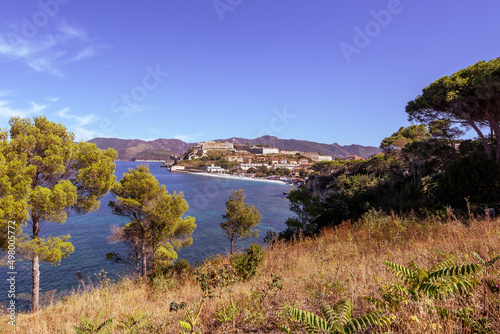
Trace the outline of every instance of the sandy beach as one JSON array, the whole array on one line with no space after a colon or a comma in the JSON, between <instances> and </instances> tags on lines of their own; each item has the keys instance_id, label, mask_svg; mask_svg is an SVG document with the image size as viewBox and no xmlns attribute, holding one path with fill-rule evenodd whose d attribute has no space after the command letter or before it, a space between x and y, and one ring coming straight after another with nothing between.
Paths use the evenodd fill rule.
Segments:
<instances>
[{"instance_id":1,"label":"sandy beach","mask_svg":"<svg viewBox=\"0 0 500 334\"><path fill-rule=\"evenodd\" d=\"M203 172L184 172L187 173L191 174L202 175L212 177L221 178L234 179L245 180L262 182L266 182L277 183L290 186L294 186L293 184L284 182L285 181L277 180L273 180L262 178L257 178L241 176L237 176L224 174L209 173Z\"/></svg>"}]
</instances>

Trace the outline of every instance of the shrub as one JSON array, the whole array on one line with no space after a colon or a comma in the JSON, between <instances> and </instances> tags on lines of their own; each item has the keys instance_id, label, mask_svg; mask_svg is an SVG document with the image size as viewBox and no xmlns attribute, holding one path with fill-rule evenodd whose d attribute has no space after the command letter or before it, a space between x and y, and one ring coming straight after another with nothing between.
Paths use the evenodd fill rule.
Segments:
<instances>
[{"instance_id":1,"label":"shrub","mask_svg":"<svg viewBox=\"0 0 500 334\"><path fill-rule=\"evenodd\" d=\"M245 250L246 254L236 254L231 256L231 266L235 269L238 276L243 280L247 280L251 278L256 275L258 267L265 258L264 251L260 245L255 244L251 244L250 247Z\"/></svg>"},{"instance_id":2,"label":"shrub","mask_svg":"<svg viewBox=\"0 0 500 334\"><path fill-rule=\"evenodd\" d=\"M477 153L458 159L449 165L444 172L442 176L437 182L437 187L435 197L447 204L457 207L465 208L467 199L472 203L496 203L500 202L500 170L498 166L495 162L489 160L484 154Z\"/></svg>"}]
</instances>

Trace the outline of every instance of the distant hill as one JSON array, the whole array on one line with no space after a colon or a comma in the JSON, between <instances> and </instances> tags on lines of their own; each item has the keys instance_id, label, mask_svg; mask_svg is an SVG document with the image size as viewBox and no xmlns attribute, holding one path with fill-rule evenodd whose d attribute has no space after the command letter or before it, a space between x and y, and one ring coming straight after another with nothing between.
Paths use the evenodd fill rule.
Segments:
<instances>
[{"instance_id":1,"label":"distant hill","mask_svg":"<svg viewBox=\"0 0 500 334\"><path fill-rule=\"evenodd\" d=\"M98 138L88 140L101 149L114 148L118 153L118 160L127 160L129 161L134 159L151 160L161 160L168 159L170 155L181 155L188 149L189 145L183 141L176 139L159 139L152 141L145 141L137 139Z\"/></svg>"},{"instance_id":2,"label":"distant hill","mask_svg":"<svg viewBox=\"0 0 500 334\"><path fill-rule=\"evenodd\" d=\"M95 138L89 141L95 144L101 149L114 148L118 153L118 160L148 159L155 160L167 159L169 155L181 155L186 152L189 146L195 145L176 139L159 139L152 141L146 141L135 139L99 138ZM226 139L216 139L215 141L223 142L224 141L243 144L248 143L252 145L261 144L266 144L283 150L287 150L311 152L318 152L325 155L330 155L334 157L345 157L349 155L357 155L366 158L382 151L377 147L372 146L352 145L343 146L336 143L330 144L301 140L289 139L282 139L272 136L263 136L255 139L249 139L234 137Z\"/></svg>"},{"instance_id":3,"label":"distant hill","mask_svg":"<svg viewBox=\"0 0 500 334\"><path fill-rule=\"evenodd\" d=\"M336 143L330 144L320 143L304 140L286 139L282 139L272 136L263 136L255 139L249 139L233 137L228 139L221 139L215 141L223 141L240 143L241 144L248 143L252 145L261 144L265 144L284 150L288 150L310 152L318 152L324 155L329 155L342 158L351 155L357 155L365 158L383 151L380 148L372 146L350 145L343 146Z\"/></svg>"}]
</instances>

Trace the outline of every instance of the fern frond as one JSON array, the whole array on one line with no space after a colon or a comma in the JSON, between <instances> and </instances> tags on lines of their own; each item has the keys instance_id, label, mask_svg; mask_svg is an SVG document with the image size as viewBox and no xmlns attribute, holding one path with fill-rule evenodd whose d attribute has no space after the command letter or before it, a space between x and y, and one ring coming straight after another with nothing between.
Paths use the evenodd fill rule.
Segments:
<instances>
[{"instance_id":1,"label":"fern frond","mask_svg":"<svg viewBox=\"0 0 500 334\"><path fill-rule=\"evenodd\" d=\"M363 300L364 298L365 300L376 308L379 309L386 309L390 306L389 305L387 301L380 300L380 299L369 296L363 296Z\"/></svg>"},{"instance_id":2,"label":"fern frond","mask_svg":"<svg viewBox=\"0 0 500 334\"><path fill-rule=\"evenodd\" d=\"M410 295L410 291L405 287L398 284L392 283L391 284L384 286L385 294L389 294L400 299Z\"/></svg>"},{"instance_id":3,"label":"fern frond","mask_svg":"<svg viewBox=\"0 0 500 334\"><path fill-rule=\"evenodd\" d=\"M331 328L326 320L313 313L295 308L288 308L289 312L294 319L309 327L308 332L313 332L313 329L319 329L325 331L327 331Z\"/></svg>"},{"instance_id":4,"label":"fern frond","mask_svg":"<svg viewBox=\"0 0 500 334\"><path fill-rule=\"evenodd\" d=\"M453 259L450 259L443 261L433 266L429 271L431 273L445 268L454 266L455 265L455 261Z\"/></svg>"},{"instance_id":5,"label":"fern frond","mask_svg":"<svg viewBox=\"0 0 500 334\"><path fill-rule=\"evenodd\" d=\"M477 273L481 270L483 266L479 264L467 264L465 265L448 267L432 272L429 276L429 280L434 280L448 276L468 276L473 275Z\"/></svg>"},{"instance_id":6,"label":"fern frond","mask_svg":"<svg viewBox=\"0 0 500 334\"><path fill-rule=\"evenodd\" d=\"M289 334L293 334L293 333L290 328L284 325L278 324L276 324L277 328L283 332Z\"/></svg>"},{"instance_id":7,"label":"fern frond","mask_svg":"<svg viewBox=\"0 0 500 334\"><path fill-rule=\"evenodd\" d=\"M487 266L491 266L495 264L496 262L500 260L500 256L498 256L494 258L487 262L486 263L485 265Z\"/></svg>"},{"instance_id":8,"label":"fern frond","mask_svg":"<svg viewBox=\"0 0 500 334\"><path fill-rule=\"evenodd\" d=\"M192 331L192 326L188 323L183 321L179 321L179 325L184 329L189 330L187 331Z\"/></svg>"},{"instance_id":9,"label":"fern frond","mask_svg":"<svg viewBox=\"0 0 500 334\"><path fill-rule=\"evenodd\" d=\"M97 327L96 330L98 332L102 330L110 324L111 324L113 320L114 319L110 318L106 320Z\"/></svg>"},{"instance_id":10,"label":"fern frond","mask_svg":"<svg viewBox=\"0 0 500 334\"><path fill-rule=\"evenodd\" d=\"M73 326L74 331L75 329L76 334L86 334L89 332L81 330L80 328L74 325Z\"/></svg>"},{"instance_id":11,"label":"fern frond","mask_svg":"<svg viewBox=\"0 0 500 334\"><path fill-rule=\"evenodd\" d=\"M459 319L462 320L467 319L473 314L474 310L472 307L468 307L461 309L455 310L451 310L443 307L437 306L436 305L436 310L439 316L443 319L448 319L455 320Z\"/></svg>"},{"instance_id":12,"label":"fern frond","mask_svg":"<svg viewBox=\"0 0 500 334\"><path fill-rule=\"evenodd\" d=\"M406 283L409 281L413 281L415 277L415 276L412 270L401 265L394 263L390 261L385 261L386 266L388 266L392 273L394 273L398 278L402 280Z\"/></svg>"},{"instance_id":13,"label":"fern frond","mask_svg":"<svg viewBox=\"0 0 500 334\"><path fill-rule=\"evenodd\" d=\"M472 255L483 265L487 264L485 263L487 262L483 259L482 258L480 255L475 252L472 252Z\"/></svg>"},{"instance_id":14,"label":"fern frond","mask_svg":"<svg viewBox=\"0 0 500 334\"><path fill-rule=\"evenodd\" d=\"M322 302L320 306L322 312L328 323L332 324L335 323L339 322L339 319L337 314L336 313L334 308L333 308L325 302Z\"/></svg>"},{"instance_id":15,"label":"fern frond","mask_svg":"<svg viewBox=\"0 0 500 334\"><path fill-rule=\"evenodd\" d=\"M435 298L441 300L444 296L457 294L462 295L474 287L474 283L468 280L462 278L456 277L451 277L449 281L441 282L431 282L425 283L420 286L420 290L424 292L427 296Z\"/></svg>"},{"instance_id":16,"label":"fern frond","mask_svg":"<svg viewBox=\"0 0 500 334\"><path fill-rule=\"evenodd\" d=\"M343 326L344 326L349 322L351 321L352 303L353 302L349 299L345 300L341 300L335 307L336 312L337 310L337 316L339 323ZM323 307L329 307L327 303L322 301L321 306L321 307L323 311Z\"/></svg>"},{"instance_id":17,"label":"fern frond","mask_svg":"<svg viewBox=\"0 0 500 334\"><path fill-rule=\"evenodd\" d=\"M361 331L370 327L381 326L390 324L390 318L387 316L381 314L380 312L376 311L357 318L352 320L346 327L346 333L355 333Z\"/></svg>"},{"instance_id":18,"label":"fern frond","mask_svg":"<svg viewBox=\"0 0 500 334\"><path fill-rule=\"evenodd\" d=\"M428 273L415 262L411 261L408 265L408 269L412 272L413 276L411 279L412 283L416 283L417 284L427 279L428 275ZM405 281L406 284L410 281Z\"/></svg>"}]
</instances>

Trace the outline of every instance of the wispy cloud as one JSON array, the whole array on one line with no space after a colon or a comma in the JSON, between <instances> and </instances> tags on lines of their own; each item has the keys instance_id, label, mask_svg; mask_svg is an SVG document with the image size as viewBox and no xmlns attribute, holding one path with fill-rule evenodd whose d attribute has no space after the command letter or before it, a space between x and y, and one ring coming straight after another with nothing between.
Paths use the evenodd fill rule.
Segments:
<instances>
[{"instance_id":1,"label":"wispy cloud","mask_svg":"<svg viewBox=\"0 0 500 334\"><path fill-rule=\"evenodd\" d=\"M69 24L64 20L60 20L59 23L56 28L58 31L62 33L62 36L64 36L69 39L74 38L76 38L84 40L88 40L88 36L86 31L83 29Z\"/></svg>"},{"instance_id":2,"label":"wispy cloud","mask_svg":"<svg viewBox=\"0 0 500 334\"><path fill-rule=\"evenodd\" d=\"M34 102L29 102L30 107L26 108L17 108L12 106L11 102L4 100L0 100L0 118L7 119L13 117L20 117L25 118L29 117L33 115L40 115L47 107L47 105L38 104Z\"/></svg>"},{"instance_id":3,"label":"wispy cloud","mask_svg":"<svg viewBox=\"0 0 500 334\"><path fill-rule=\"evenodd\" d=\"M93 114L85 116L80 116L68 114L69 108L64 108L56 113L59 117L70 120L76 121L76 127L81 127L89 124L93 122L97 121L98 117L94 116Z\"/></svg>"},{"instance_id":4,"label":"wispy cloud","mask_svg":"<svg viewBox=\"0 0 500 334\"><path fill-rule=\"evenodd\" d=\"M92 130L86 129L82 127L75 127L73 133L75 134L76 140L80 140L87 141L94 138L101 137L108 137L111 135L103 133L99 131Z\"/></svg>"},{"instance_id":5,"label":"wispy cloud","mask_svg":"<svg viewBox=\"0 0 500 334\"><path fill-rule=\"evenodd\" d=\"M13 117L29 118L30 117L42 115L52 109L54 103L59 101L59 97L46 97L44 100L49 102L42 104L31 101L27 103L27 106L23 108L17 107L18 103L12 102L9 98L16 94L5 91L0 91L0 124L5 126L5 121ZM68 113L71 109L67 107L52 113L53 116L57 116L66 121L60 122L66 125L69 130L75 134L77 140L88 140L97 137L106 137L112 134L105 134L97 130L90 130L85 128L96 124L99 118L93 114L82 116Z\"/></svg>"},{"instance_id":6,"label":"wispy cloud","mask_svg":"<svg viewBox=\"0 0 500 334\"><path fill-rule=\"evenodd\" d=\"M91 47L87 47L78 52L79 53L70 60L71 61L78 61L82 59L93 57L95 54L96 56L96 51L94 46L89 46Z\"/></svg>"},{"instance_id":7,"label":"wispy cloud","mask_svg":"<svg viewBox=\"0 0 500 334\"><path fill-rule=\"evenodd\" d=\"M98 45L93 45L94 40L90 39L86 31L82 28L72 25L61 19L54 19L54 23L45 27L32 36L26 37L22 34L21 23L11 24L8 31L0 31L0 61L18 61L26 65L37 72L47 73L58 76L63 76L60 66L64 63L73 62L92 57L98 54L98 50L105 47Z\"/></svg>"},{"instance_id":8,"label":"wispy cloud","mask_svg":"<svg viewBox=\"0 0 500 334\"><path fill-rule=\"evenodd\" d=\"M45 99L50 102L54 103L60 100L60 98L56 97L46 97Z\"/></svg>"}]
</instances>

